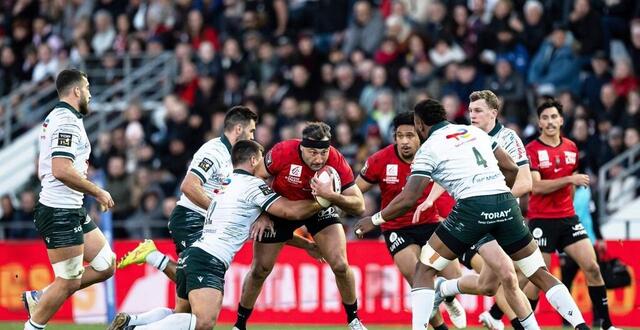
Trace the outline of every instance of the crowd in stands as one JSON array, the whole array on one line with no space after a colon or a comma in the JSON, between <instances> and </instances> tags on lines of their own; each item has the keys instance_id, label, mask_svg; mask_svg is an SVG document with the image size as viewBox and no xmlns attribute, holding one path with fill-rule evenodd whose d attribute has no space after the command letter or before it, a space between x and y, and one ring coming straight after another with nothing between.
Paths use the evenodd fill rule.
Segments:
<instances>
[{"instance_id":1,"label":"crowd in stands","mask_svg":"<svg viewBox=\"0 0 640 330\"><path fill-rule=\"evenodd\" d=\"M501 120L528 142L537 136L535 105L544 97L556 97L564 105L565 116L564 133L579 145L581 172L591 175L595 185L600 167L621 153L640 144L640 2L633 0L601 1L591 0L238 0L10 0L0 2L0 96L5 96L21 84L52 79L58 71L95 55L115 66L122 56L153 56L166 51L175 53L178 66L174 92L165 96L160 109L144 109L141 102L131 102L122 112L126 124L111 131L101 133L92 155L92 178L101 178L115 200L114 219L124 221L115 236L141 238L144 234L136 224L143 220L165 222L173 207L191 157L204 141L220 135L224 112L233 105L244 104L255 110L260 118L255 139L267 148L282 140L298 137L307 120L325 121L333 127L333 145L343 153L357 174L367 157L393 141L391 122L396 113L410 110L417 99L428 97L442 100L451 122L468 123L466 109L470 92L489 88L502 99ZM39 185L36 173L22 190L2 198L0 222L31 222ZM635 196L636 174L615 186L628 199L609 204L611 212ZM26 229L6 231L5 236L19 238L36 237L35 231ZM377 195L366 194L367 211L376 211ZM625 168L617 166L606 175L613 181ZM159 225L151 235L167 236L166 229ZM92 217L100 218L93 206Z\"/></svg>"}]
</instances>

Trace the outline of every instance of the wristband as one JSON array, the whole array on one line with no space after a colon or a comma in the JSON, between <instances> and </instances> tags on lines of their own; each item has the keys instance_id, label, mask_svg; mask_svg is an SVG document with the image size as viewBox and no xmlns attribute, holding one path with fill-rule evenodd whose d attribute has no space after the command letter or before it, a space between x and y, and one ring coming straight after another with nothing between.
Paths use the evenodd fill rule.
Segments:
<instances>
[{"instance_id":1,"label":"wristband","mask_svg":"<svg viewBox=\"0 0 640 330\"><path fill-rule=\"evenodd\" d=\"M387 222L382 218L381 213L382 212L378 212L374 214L371 219L373 224L377 226L378 226L381 224Z\"/></svg>"}]
</instances>

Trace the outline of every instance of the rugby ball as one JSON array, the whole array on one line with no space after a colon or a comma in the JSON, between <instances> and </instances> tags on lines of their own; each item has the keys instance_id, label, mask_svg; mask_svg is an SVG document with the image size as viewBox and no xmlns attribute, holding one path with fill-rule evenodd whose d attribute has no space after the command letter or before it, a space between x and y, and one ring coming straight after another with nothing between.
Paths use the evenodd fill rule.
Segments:
<instances>
[{"instance_id":1,"label":"rugby ball","mask_svg":"<svg viewBox=\"0 0 640 330\"><path fill-rule=\"evenodd\" d=\"M340 177L337 171L333 167L326 165L315 173L315 176L319 181L323 183L331 181L331 176L333 176L332 185L333 191L339 193L341 192L341 182ZM332 203L326 199L319 196L314 196L319 205L325 208L329 207Z\"/></svg>"}]
</instances>

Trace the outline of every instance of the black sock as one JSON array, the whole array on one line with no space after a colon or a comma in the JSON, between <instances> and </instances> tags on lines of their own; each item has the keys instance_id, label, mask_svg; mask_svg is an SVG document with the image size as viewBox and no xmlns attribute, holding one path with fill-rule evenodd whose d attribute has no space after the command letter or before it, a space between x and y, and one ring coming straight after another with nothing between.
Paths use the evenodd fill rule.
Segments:
<instances>
[{"instance_id":1,"label":"black sock","mask_svg":"<svg viewBox=\"0 0 640 330\"><path fill-rule=\"evenodd\" d=\"M587 323L582 323L578 325L577 325L575 329L578 330L587 330L591 329L585 324Z\"/></svg>"},{"instance_id":2,"label":"black sock","mask_svg":"<svg viewBox=\"0 0 640 330\"><path fill-rule=\"evenodd\" d=\"M443 300L448 303L452 302L455 298L455 296L450 296L448 297L447 297Z\"/></svg>"},{"instance_id":3,"label":"black sock","mask_svg":"<svg viewBox=\"0 0 640 330\"><path fill-rule=\"evenodd\" d=\"M607 329L612 326L612 324L609 316L608 303L606 291L605 286L589 286L588 289L589 295L597 315L602 321L602 325L600 326L604 329Z\"/></svg>"},{"instance_id":4,"label":"black sock","mask_svg":"<svg viewBox=\"0 0 640 330\"><path fill-rule=\"evenodd\" d=\"M509 321L514 329L515 330L524 330L524 328L519 321L517 317Z\"/></svg>"},{"instance_id":5,"label":"black sock","mask_svg":"<svg viewBox=\"0 0 640 330\"><path fill-rule=\"evenodd\" d=\"M434 330L448 330L448 326L443 322L441 325L433 327Z\"/></svg>"},{"instance_id":6,"label":"black sock","mask_svg":"<svg viewBox=\"0 0 640 330\"><path fill-rule=\"evenodd\" d=\"M497 320L501 320L504 315L504 313L500 308L497 303L494 303L490 309L489 312L492 317Z\"/></svg>"},{"instance_id":7,"label":"black sock","mask_svg":"<svg viewBox=\"0 0 640 330\"><path fill-rule=\"evenodd\" d=\"M533 300L528 298L532 311L535 313L535 311L539 301L539 299L533 299Z\"/></svg>"},{"instance_id":8,"label":"black sock","mask_svg":"<svg viewBox=\"0 0 640 330\"><path fill-rule=\"evenodd\" d=\"M352 304L347 304L343 303L347 317L347 323L351 323L354 319L358 318L357 309L357 300Z\"/></svg>"},{"instance_id":9,"label":"black sock","mask_svg":"<svg viewBox=\"0 0 640 330\"><path fill-rule=\"evenodd\" d=\"M234 325L236 327L241 330L246 330L246 323L252 312L252 309L250 309L246 308L239 304L238 303L237 318L237 319Z\"/></svg>"}]
</instances>

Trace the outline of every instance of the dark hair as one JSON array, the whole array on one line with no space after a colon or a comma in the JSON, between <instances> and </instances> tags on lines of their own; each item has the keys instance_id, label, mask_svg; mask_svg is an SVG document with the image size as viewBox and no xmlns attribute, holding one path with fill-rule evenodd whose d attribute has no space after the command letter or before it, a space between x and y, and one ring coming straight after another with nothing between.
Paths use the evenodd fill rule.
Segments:
<instances>
[{"instance_id":1,"label":"dark hair","mask_svg":"<svg viewBox=\"0 0 640 330\"><path fill-rule=\"evenodd\" d=\"M247 107L243 106L234 106L226 113L224 121L224 130L228 131L234 128L237 124L241 124L244 126L248 125L252 119L256 123L258 118L256 114Z\"/></svg>"},{"instance_id":2,"label":"dark hair","mask_svg":"<svg viewBox=\"0 0 640 330\"><path fill-rule=\"evenodd\" d=\"M81 83L83 78L87 78L86 73L75 69L68 69L61 71L58 75L56 79L56 86L57 92L59 96L63 96L67 94L70 88L77 84Z\"/></svg>"},{"instance_id":3,"label":"dark hair","mask_svg":"<svg viewBox=\"0 0 640 330\"><path fill-rule=\"evenodd\" d=\"M330 140L332 136L331 134L331 130L330 126L325 123L321 122L311 122L303 129L302 133L303 139L307 139L319 141L326 140Z\"/></svg>"},{"instance_id":4,"label":"dark hair","mask_svg":"<svg viewBox=\"0 0 640 330\"><path fill-rule=\"evenodd\" d=\"M545 110L549 108L555 107L560 115L563 115L563 108L561 103L552 98L550 98L541 103L537 108L537 114L539 118L541 114L544 110Z\"/></svg>"},{"instance_id":5,"label":"dark hair","mask_svg":"<svg viewBox=\"0 0 640 330\"><path fill-rule=\"evenodd\" d=\"M436 100L432 99L426 99L417 103L414 107L414 111L417 116L423 121L426 126L432 126L438 123L446 120L446 113L444 108L440 102Z\"/></svg>"},{"instance_id":6,"label":"dark hair","mask_svg":"<svg viewBox=\"0 0 640 330\"><path fill-rule=\"evenodd\" d=\"M394 128L396 131L398 127L402 125L407 125L414 126L414 112L410 111L411 112L405 112L397 114L394 118L392 124Z\"/></svg>"},{"instance_id":7,"label":"dark hair","mask_svg":"<svg viewBox=\"0 0 640 330\"><path fill-rule=\"evenodd\" d=\"M498 97L492 91L488 90L483 90L479 91L475 91L470 94L469 99L472 102L476 101L481 99L484 100L490 109L494 109L498 111L500 110L500 103Z\"/></svg>"},{"instance_id":8,"label":"dark hair","mask_svg":"<svg viewBox=\"0 0 640 330\"><path fill-rule=\"evenodd\" d=\"M264 148L258 142L251 140L243 140L236 142L232 148L231 156L233 167L237 166L249 160L253 156L257 157L259 153L264 151Z\"/></svg>"}]
</instances>

